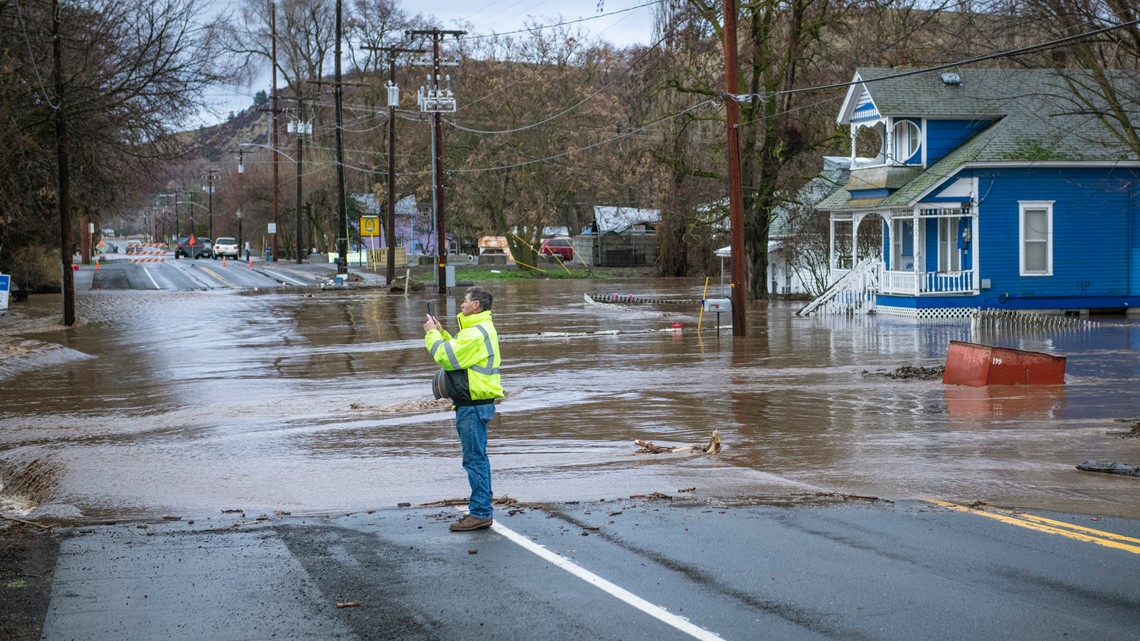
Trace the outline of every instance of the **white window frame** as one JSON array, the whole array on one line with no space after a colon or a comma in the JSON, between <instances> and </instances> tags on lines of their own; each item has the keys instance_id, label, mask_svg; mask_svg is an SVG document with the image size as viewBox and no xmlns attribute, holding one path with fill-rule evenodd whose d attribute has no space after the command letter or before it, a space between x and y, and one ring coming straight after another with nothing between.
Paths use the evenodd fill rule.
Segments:
<instances>
[{"instance_id":1,"label":"white window frame","mask_svg":"<svg viewBox=\"0 0 1140 641\"><path fill-rule=\"evenodd\" d=\"M892 149L894 164L903 164L920 152L922 147L922 130L920 124L910 120L898 120L893 123L892 130ZM900 153L900 149L905 143L906 153Z\"/></svg>"},{"instance_id":2,"label":"white window frame","mask_svg":"<svg viewBox=\"0 0 1140 641\"><path fill-rule=\"evenodd\" d=\"M1020 275L1025 277L1048 276L1053 276L1053 208L1055 201L1019 201L1019 265ZM1045 210L1047 229L1044 241L1038 240L1029 241L1026 237L1026 212ZM1044 242L1046 251L1046 265L1044 271L1026 271L1026 247L1028 242Z\"/></svg>"},{"instance_id":3,"label":"white window frame","mask_svg":"<svg viewBox=\"0 0 1140 641\"><path fill-rule=\"evenodd\" d=\"M960 217L940 217L938 221L938 248L939 252L938 263L938 271L946 273L962 271L961 256L962 252L958 247L958 231Z\"/></svg>"}]
</instances>

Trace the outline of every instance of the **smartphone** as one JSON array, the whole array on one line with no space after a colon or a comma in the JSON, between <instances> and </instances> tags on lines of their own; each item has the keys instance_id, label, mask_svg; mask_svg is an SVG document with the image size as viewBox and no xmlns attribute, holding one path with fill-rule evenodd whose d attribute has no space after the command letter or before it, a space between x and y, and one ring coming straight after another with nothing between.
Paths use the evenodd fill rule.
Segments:
<instances>
[{"instance_id":1,"label":"smartphone","mask_svg":"<svg viewBox=\"0 0 1140 641\"><path fill-rule=\"evenodd\" d=\"M426 303L426 307L427 315L432 317L434 318L433 310L433 306L431 301L427 301Z\"/></svg>"}]
</instances>

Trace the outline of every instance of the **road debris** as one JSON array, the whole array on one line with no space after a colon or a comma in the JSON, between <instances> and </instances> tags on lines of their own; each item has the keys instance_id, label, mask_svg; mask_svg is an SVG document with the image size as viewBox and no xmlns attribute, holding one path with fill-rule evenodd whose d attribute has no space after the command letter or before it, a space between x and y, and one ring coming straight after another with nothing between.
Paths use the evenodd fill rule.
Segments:
<instances>
[{"instance_id":1,"label":"road debris","mask_svg":"<svg viewBox=\"0 0 1140 641\"><path fill-rule=\"evenodd\" d=\"M633 499L665 500L672 500L673 497L659 492L653 492L652 494L644 495L632 495L628 498Z\"/></svg>"},{"instance_id":2,"label":"road debris","mask_svg":"<svg viewBox=\"0 0 1140 641\"><path fill-rule=\"evenodd\" d=\"M718 453L721 449L721 442L719 430L714 430L709 443L704 445L698 444L683 446L667 446L657 445L650 441L644 441L640 439L633 441L640 449L636 450L634 454L692 453Z\"/></svg>"},{"instance_id":3,"label":"road debris","mask_svg":"<svg viewBox=\"0 0 1140 641\"><path fill-rule=\"evenodd\" d=\"M336 608L360 607L363 603L355 601L351 601L349 602L341 602L336 604Z\"/></svg>"},{"instance_id":4,"label":"road debris","mask_svg":"<svg viewBox=\"0 0 1140 641\"><path fill-rule=\"evenodd\" d=\"M917 366L902 366L891 372L883 370L879 370L872 372L868 370L863 370L862 375L866 377L871 376L880 376L896 380L942 380L945 370L944 366L927 367Z\"/></svg>"},{"instance_id":5,"label":"road debris","mask_svg":"<svg viewBox=\"0 0 1140 641\"><path fill-rule=\"evenodd\" d=\"M1140 467L1121 463L1102 461L1088 460L1076 466L1079 470L1085 471L1135 476L1140 477Z\"/></svg>"},{"instance_id":6,"label":"road debris","mask_svg":"<svg viewBox=\"0 0 1140 641\"><path fill-rule=\"evenodd\" d=\"M1107 434L1110 435L1119 436L1123 438L1140 438L1140 419L1134 419L1113 419L1117 422L1126 423L1130 423L1129 429L1125 431L1108 431Z\"/></svg>"}]
</instances>

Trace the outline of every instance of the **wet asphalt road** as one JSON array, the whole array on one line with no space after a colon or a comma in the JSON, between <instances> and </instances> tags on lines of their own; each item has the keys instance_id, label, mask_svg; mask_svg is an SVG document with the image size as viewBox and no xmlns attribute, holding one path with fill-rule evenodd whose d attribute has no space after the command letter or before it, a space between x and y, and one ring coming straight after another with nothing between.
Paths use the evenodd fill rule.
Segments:
<instances>
[{"instance_id":1,"label":"wet asphalt road","mask_svg":"<svg viewBox=\"0 0 1140 641\"><path fill-rule=\"evenodd\" d=\"M89 526L68 530L61 549L43 640L443 639L612 639L661 641L690 639L859 640L967 639L971 640L1134 639L1140 622L1140 522L1061 515L1024 515L951 509L921 502L871 504L809 501L802 505L724 505L676 497L498 508L495 530L451 534L446 525L459 514L451 507L389 508L335 517L224 515L157 523Z\"/></svg>"}]
</instances>

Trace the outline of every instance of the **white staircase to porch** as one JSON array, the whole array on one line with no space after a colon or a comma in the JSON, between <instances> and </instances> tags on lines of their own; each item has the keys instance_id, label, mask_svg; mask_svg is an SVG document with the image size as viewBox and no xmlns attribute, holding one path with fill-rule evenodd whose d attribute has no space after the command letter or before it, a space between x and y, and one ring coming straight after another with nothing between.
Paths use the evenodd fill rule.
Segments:
<instances>
[{"instance_id":1,"label":"white staircase to porch","mask_svg":"<svg viewBox=\"0 0 1140 641\"><path fill-rule=\"evenodd\" d=\"M807 316L819 311L829 314L838 314L873 313L875 306L875 296L879 288L879 276L882 262L876 257L870 256L865 258L833 283L819 296L798 311L796 315Z\"/></svg>"}]
</instances>

